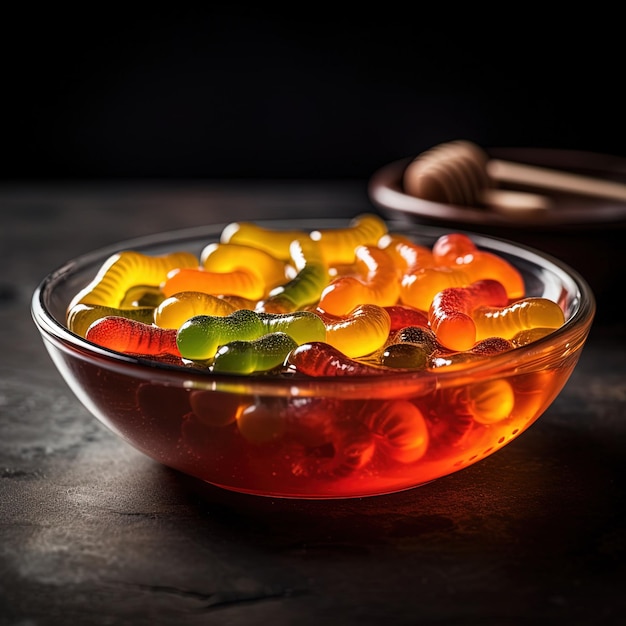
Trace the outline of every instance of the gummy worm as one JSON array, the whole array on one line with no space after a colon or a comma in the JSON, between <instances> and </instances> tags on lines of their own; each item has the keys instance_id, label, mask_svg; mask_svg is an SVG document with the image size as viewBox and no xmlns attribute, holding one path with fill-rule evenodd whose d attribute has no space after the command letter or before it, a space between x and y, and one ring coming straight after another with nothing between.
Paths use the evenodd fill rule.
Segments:
<instances>
[{"instance_id":1,"label":"gummy worm","mask_svg":"<svg viewBox=\"0 0 626 626\"><path fill-rule=\"evenodd\" d=\"M452 352L447 354L440 352L433 353L432 357L429 363L430 368L449 367L476 362L477 360L486 356L492 356L502 352L509 351L515 347L512 341L499 337L489 337L485 339L477 341L473 347L468 351Z\"/></svg>"},{"instance_id":2,"label":"gummy worm","mask_svg":"<svg viewBox=\"0 0 626 626\"><path fill-rule=\"evenodd\" d=\"M281 260L287 262L291 260L290 246L293 240L308 238L308 232L301 230L286 230L268 229L251 222L233 222L225 227L222 231L220 239L221 243L228 243L245 245L260 249Z\"/></svg>"},{"instance_id":3,"label":"gummy worm","mask_svg":"<svg viewBox=\"0 0 626 626\"><path fill-rule=\"evenodd\" d=\"M510 382L504 379L496 379L468 386L467 391L467 408L476 422L483 424L491 424L502 420L510 416L513 410L515 402L515 395Z\"/></svg>"},{"instance_id":4,"label":"gummy worm","mask_svg":"<svg viewBox=\"0 0 626 626\"><path fill-rule=\"evenodd\" d=\"M469 236L462 233L449 233L440 237L434 244L432 250L435 261L449 266L460 267L468 274L470 282L488 278L500 281L507 290L508 299L512 300L519 299L525 295L525 287L523 278L520 272L504 258L490 252L481 250L476 246Z\"/></svg>"},{"instance_id":5,"label":"gummy worm","mask_svg":"<svg viewBox=\"0 0 626 626\"><path fill-rule=\"evenodd\" d=\"M463 287L468 285L472 282L466 271L453 267L433 266L418 268L404 274L400 282L400 301L404 304L423 310L428 311L436 294L445 288L454 287Z\"/></svg>"},{"instance_id":6,"label":"gummy worm","mask_svg":"<svg viewBox=\"0 0 626 626\"><path fill-rule=\"evenodd\" d=\"M403 328L410 326L428 327L428 322L427 309L421 310L409 305L397 304L383 307L390 314L391 323L390 332L395 332Z\"/></svg>"},{"instance_id":7,"label":"gummy worm","mask_svg":"<svg viewBox=\"0 0 626 626\"><path fill-rule=\"evenodd\" d=\"M380 364L387 367L402 368L423 369L428 366L430 356L440 348L435 335L431 329L419 326L409 326L398 331L384 349L380 357Z\"/></svg>"},{"instance_id":8,"label":"gummy worm","mask_svg":"<svg viewBox=\"0 0 626 626\"><path fill-rule=\"evenodd\" d=\"M119 307L129 289L136 285L149 285L158 286L166 279L168 272L176 268L193 267L198 267L198 259L194 254L187 252L178 252L156 257L133 251L123 251L113 255L102 265L95 278L73 298L68 308L72 308L77 303Z\"/></svg>"},{"instance_id":9,"label":"gummy worm","mask_svg":"<svg viewBox=\"0 0 626 626\"><path fill-rule=\"evenodd\" d=\"M333 346L324 342L306 342L291 351L284 364L294 372L314 377L327 376L358 376L381 375L389 374L389 370L375 365L370 365L349 357Z\"/></svg>"},{"instance_id":10,"label":"gummy worm","mask_svg":"<svg viewBox=\"0 0 626 626\"><path fill-rule=\"evenodd\" d=\"M259 275L246 269L235 270L228 272L215 272L196 267L194 268L180 268L171 271L161 286L162 291L166 298L183 291L198 291L214 295L231 294L255 300L261 299L266 292L265 285Z\"/></svg>"},{"instance_id":11,"label":"gummy worm","mask_svg":"<svg viewBox=\"0 0 626 626\"><path fill-rule=\"evenodd\" d=\"M177 342L181 355L192 360L208 360L214 357L221 346L237 340L250 341L257 339L267 334L281 332L290 336L297 344L313 340L323 340L326 335L326 327L324 322L316 313L308 311L298 311L286 314L276 314L262 313L242 308L226 316L201 315L190 318L178 329Z\"/></svg>"},{"instance_id":12,"label":"gummy worm","mask_svg":"<svg viewBox=\"0 0 626 626\"><path fill-rule=\"evenodd\" d=\"M434 298L429 311L429 319L430 327L435 333L439 342L448 349L462 351L470 349L476 343L476 325L471 316L472 311L480 306L504 306L509 302L504 286L496 280L487 279L477 281L466 287L450 287L439 292Z\"/></svg>"},{"instance_id":13,"label":"gummy worm","mask_svg":"<svg viewBox=\"0 0 626 626\"><path fill-rule=\"evenodd\" d=\"M285 313L295 311L318 301L323 290L329 282L328 268L323 259L319 246L310 239L293 240L290 246L290 256L298 273L291 280L273 289L266 300L259 303L258 310L273 313Z\"/></svg>"},{"instance_id":14,"label":"gummy worm","mask_svg":"<svg viewBox=\"0 0 626 626\"><path fill-rule=\"evenodd\" d=\"M355 271L361 276L342 276L331 281L329 285L322 291L318 307L334 316L346 315L357 306L365 302L374 303L384 307L396 304L400 291L396 267L391 257L383 250L374 246L364 245L358 245L354 251L355 261Z\"/></svg>"},{"instance_id":15,"label":"gummy worm","mask_svg":"<svg viewBox=\"0 0 626 626\"><path fill-rule=\"evenodd\" d=\"M476 326L477 340L496 335L510 340L521 331L537 328L547 328L556 329L563 325L565 321L564 314L560 306L551 300L539 297L529 297L503 307L479 307L472 312L472 317Z\"/></svg>"},{"instance_id":16,"label":"gummy worm","mask_svg":"<svg viewBox=\"0 0 626 626\"><path fill-rule=\"evenodd\" d=\"M208 315L225 316L234 312L238 308L229 302L216 296L202 292L190 291L182 291L167 298L154 309L153 322L161 328L171 328L178 329L186 320L199 315Z\"/></svg>"},{"instance_id":17,"label":"gummy worm","mask_svg":"<svg viewBox=\"0 0 626 626\"><path fill-rule=\"evenodd\" d=\"M303 310L284 314L276 314L261 312L256 313L263 324L265 333L271 333L282 332L288 334L299 344L311 341L325 341L326 337L326 326L322 318L315 312Z\"/></svg>"},{"instance_id":18,"label":"gummy worm","mask_svg":"<svg viewBox=\"0 0 626 626\"><path fill-rule=\"evenodd\" d=\"M292 337L282 332L273 332L250 341L236 340L221 346L215 355L212 366L214 372L246 374L270 370L282 365L290 352L298 345Z\"/></svg>"},{"instance_id":19,"label":"gummy worm","mask_svg":"<svg viewBox=\"0 0 626 626\"><path fill-rule=\"evenodd\" d=\"M329 267L333 265L351 264L355 262L355 249L360 245L376 245L381 237L387 233L387 226L385 221L374 214L366 213L353 218L347 227L315 230L310 233L310 238L318 242L324 259Z\"/></svg>"},{"instance_id":20,"label":"gummy worm","mask_svg":"<svg viewBox=\"0 0 626 626\"><path fill-rule=\"evenodd\" d=\"M136 354L153 355L168 354L176 356L180 356L176 341L176 331L171 329L163 329L128 318L111 316L102 318L94 322L88 329L85 335L86 339L103 347L120 352Z\"/></svg>"},{"instance_id":21,"label":"gummy worm","mask_svg":"<svg viewBox=\"0 0 626 626\"><path fill-rule=\"evenodd\" d=\"M154 308L150 307L145 307L125 308L123 309L98 305L76 304L69 309L66 321L69 330L80 336L84 337L90 325L97 320L109 316L124 317L142 322L149 325L153 320Z\"/></svg>"},{"instance_id":22,"label":"gummy worm","mask_svg":"<svg viewBox=\"0 0 626 626\"><path fill-rule=\"evenodd\" d=\"M371 461L375 451L375 443L373 435L364 424L358 424L344 425L334 424L330 432L326 434L327 439L319 446L311 448L300 446L301 451L290 454L294 459L291 470L294 475L320 479L339 478L344 478L366 467Z\"/></svg>"},{"instance_id":23,"label":"gummy worm","mask_svg":"<svg viewBox=\"0 0 626 626\"><path fill-rule=\"evenodd\" d=\"M394 233L389 233L382 236L377 245L386 251L391 256L400 272L405 273L411 272L424 267L429 267L435 265L434 258L431 250L425 246L415 243L407 237Z\"/></svg>"},{"instance_id":24,"label":"gummy worm","mask_svg":"<svg viewBox=\"0 0 626 626\"><path fill-rule=\"evenodd\" d=\"M247 245L231 243L227 244L221 243L211 243L202 250L200 257L201 266L207 271L222 272L230 272L235 270L244 269L256 274L265 286L267 291L285 282L286 276L286 263L264 250Z\"/></svg>"},{"instance_id":25,"label":"gummy worm","mask_svg":"<svg viewBox=\"0 0 626 626\"><path fill-rule=\"evenodd\" d=\"M195 316L187 320L177 331L177 343L181 356L193 360L208 360L214 357L219 347L224 344L236 340L254 340L263 334L264 326L256 313L247 309L240 309L226 316L204 315Z\"/></svg>"},{"instance_id":26,"label":"gummy worm","mask_svg":"<svg viewBox=\"0 0 626 626\"><path fill-rule=\"evenodd\" d=\"M416 405L407 400L396 400L389 402L382 402L379 409L374 408L368 402L365 424L375 436L377 448L396 461L403 463L413 463L422 458L428 449L429 441L429 433L427 424L421 411Z\"/></svg>"},{"instance_id":27,"label":"gummy worm","mask_svg":"<svg viewBox=\"0 0 626 626\"><path fill-rule=\"evenodd\" d=\"M374 304L364 304L357 307L346 316L337 318L327 316L323 318L326 324L326 341L348 356L354 358L373 353L385 344L388 337L391 325L391 320L389 314L384 308Z\"/></svg>"}]
</instances>

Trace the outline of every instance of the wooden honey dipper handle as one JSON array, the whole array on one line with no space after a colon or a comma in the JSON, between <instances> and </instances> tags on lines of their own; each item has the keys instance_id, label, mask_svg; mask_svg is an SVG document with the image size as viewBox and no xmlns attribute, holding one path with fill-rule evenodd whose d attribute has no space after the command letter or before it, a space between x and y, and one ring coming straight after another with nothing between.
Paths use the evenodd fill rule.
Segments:
<instances>
[{"instance_id":1,"label":"wooden honey dipper handle","mask_svg":"<svg viewBox=\"0 0 626 626\"><path fill-rule=\"evenodd\" d=\"M558 191L618 201L626 201L626 185L620 183L537 166L528 165L499 159L489 159L486 163L487 174L493 180L500 183L516 184L546 190Z\"/></svg>"}]
</instances>

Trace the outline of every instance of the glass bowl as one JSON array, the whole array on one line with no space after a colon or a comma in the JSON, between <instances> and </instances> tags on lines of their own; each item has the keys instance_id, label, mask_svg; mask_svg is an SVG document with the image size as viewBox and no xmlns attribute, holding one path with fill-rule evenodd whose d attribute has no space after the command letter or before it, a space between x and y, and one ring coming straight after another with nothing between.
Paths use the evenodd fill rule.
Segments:
<instances>
[{"instance_id":1,"label":"glass bowl","mask_svg":"<svg viewBox=\"0 0 626 626\"><path fill-rule=\"evenodd\" d=\"M566 322L551 334L513 350L453 367L409 371L391 370L383 375L331 376L258 375L213 373L209 369L164 363L102 348L69 331L65 324L66 309L73 297L91 281L105 260L114 253L130 249L154 256L185 249L199 256L206 244L219 241L224 223L133 239L71 260L45 277L32 295L32 316L53 363L81 403L105 426L147 456L169 467L228 490L272 497L319 499L373 496L413 488L471 466L513 441L540 417L565 385L578 361L595 315L594 295L582 277L560 261L531 248L492 237L467 232L478 248L493 252L511 262L523 276L527 295L548 298L561 305ZM307 229L346 227L347 219L260 221L256 223L270 229ZM425 226L409 227L388 221L389 232L401 227L402 235L428 247L449 230ZM469 409L471 402L499 406L499 410L479 414ZM505 386L501 402L493 398Z\"/></svg>"}]
</instances>

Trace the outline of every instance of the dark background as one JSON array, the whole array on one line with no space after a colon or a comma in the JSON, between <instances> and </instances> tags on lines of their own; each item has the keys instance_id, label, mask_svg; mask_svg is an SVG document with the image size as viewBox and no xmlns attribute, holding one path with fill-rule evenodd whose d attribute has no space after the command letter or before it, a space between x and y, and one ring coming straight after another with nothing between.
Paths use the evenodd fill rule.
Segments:
<instances>
[{"instance_id":1,"label":"dark background","mask_svg":"<svg viewBox=\"0 0 626 626\"><path fill-rule=\"evenodd\" d=\"M549 21L543 11L529 5L498 7L482 12L474 6L461 15L459 8L445 3L438 11L426 5L355 5L355 11L317 4L293 6L292 12L272 13L261 7L204 8L199 12L177 6L148 11L115 9L108 5L88 13L51 8L4 9L0 47L3 63L1 86L2 127L1 180L136 178L368 178L379 166L452 139L470 139L485 147L544 147L595 151L626 157L624 114L621 19L611 14L574 14L572 6Z\"/></svg>"}]
</instances>

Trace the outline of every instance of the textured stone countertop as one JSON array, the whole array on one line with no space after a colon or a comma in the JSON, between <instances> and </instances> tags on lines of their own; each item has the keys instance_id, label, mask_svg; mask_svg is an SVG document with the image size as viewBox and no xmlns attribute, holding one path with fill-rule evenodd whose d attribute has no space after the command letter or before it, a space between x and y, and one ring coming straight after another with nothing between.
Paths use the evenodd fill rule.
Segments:
<instances>
[{"instance_id":1,"label":"textured stone countertop","mask_svg":"<svg viewBox=\"0 0 626 626\"><path fill-rule=\"evenodd\" d=\"M0 626L197 624L400 625L623 624L626 613L626 475L626 331L622 315L607 296L573 376L542 418L514 442L475 465L417 489L375 498L326 501L305 501L252 497L220 490L160 466L109 432L83 407L62 380L48 356L30 316L30 295L44 275L70 258L96 248L139 235L214 222L285 216L351 216L371 209L364 186L358 182L136 183L61 185L20 185L0 187L0 355Z\"/></svg>"}]
</instances>

